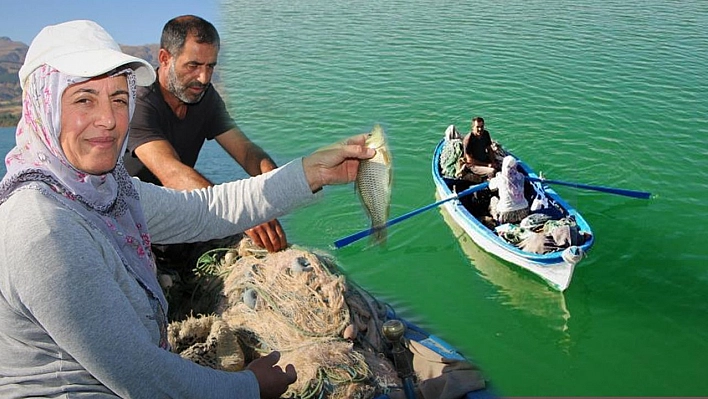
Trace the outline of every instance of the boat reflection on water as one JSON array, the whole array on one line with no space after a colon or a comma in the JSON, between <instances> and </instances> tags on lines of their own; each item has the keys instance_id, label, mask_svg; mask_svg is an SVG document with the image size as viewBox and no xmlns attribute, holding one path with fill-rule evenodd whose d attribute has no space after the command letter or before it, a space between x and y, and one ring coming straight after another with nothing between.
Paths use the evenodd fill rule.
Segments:
<instances>
[{"instance_id":1,"label":"boat reflection on water","mask_svg":"<svg viewBox=\"0 0 708 399\"><path fill-rule=\"evenodd\" d=\"M493 299L497 300L504 305L541 318L548 322L549 326L563 334L559 341L569 342L568 329L568 321L570 316L563 293L551 289L535 275L521 268L508 264L488 253L478 246L452 218L444 206L439 208L443 218L452 230L466 256L471 260L473 265L478 271L480 276L498 288L498 297Z\"/></svg>"}]
</instances>

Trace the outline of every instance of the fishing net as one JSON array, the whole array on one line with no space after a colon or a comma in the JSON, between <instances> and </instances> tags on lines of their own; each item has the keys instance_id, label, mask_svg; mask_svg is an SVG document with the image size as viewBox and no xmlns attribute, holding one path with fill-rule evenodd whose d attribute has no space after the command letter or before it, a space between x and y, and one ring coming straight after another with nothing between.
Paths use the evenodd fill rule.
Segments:
<instances>
[{"instance_id":1,"label":"fishing net","mask_svg":"<svg viewBox=\"0 0 708 399\"><path fill-rule=\"evenodd\" d=\"M384 354L387 350L385 340L380 333L388 309L362 289L349 282L337 270L336 264L330 257L294 247L272 254L253 247L248 240L243 240L239 248L229 252L218 261L213 252L207 255L212 262L201 262L201 273L220 276L222 287L212 294L221 297L213 314L187 317L184 321L170 323L169 338L174 351L195 362L213 368L232 371L242 370L250 361L274 350L281 351L280 365L293 364L298 372L298 379L283 396L294 398L371 398L400 386L401 382L392 363Z\"/></svg>"},{"instance_id":2,"label":"fishing net","mask_svg":"<svg viewBox=\"0 0 708 399\"><path fill-rule=\"evenodd\" d=\"M405 398L402 381L391 358L390 343L383 337L382 325L394 312L342 275L333 258L326 254L313 252L294 246L276 253L269 253L254 246L249 239L243 239L238 248L207 252L199 261L196 274L208 282L211 289L202 303L215 303L214 309L207 315L190 316L170 324L168 336L173 351L201 365L228 371L242 371L248 363L275 350L281 352L280 365L294 364L298 377L283 397L308 399L373 398L386 393L392 399ZM484 388L485 384L480 371L465 360L446 359L410 340L411 355L418 384L415 389L421 398L462 398L466 392Z\"/></svg>"}]
</instances>

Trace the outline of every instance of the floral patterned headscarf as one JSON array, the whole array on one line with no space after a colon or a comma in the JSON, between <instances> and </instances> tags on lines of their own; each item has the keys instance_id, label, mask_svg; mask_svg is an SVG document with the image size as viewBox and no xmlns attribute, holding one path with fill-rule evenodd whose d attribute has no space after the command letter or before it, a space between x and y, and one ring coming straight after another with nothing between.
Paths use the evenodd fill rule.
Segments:
<instances>
[{"instance_id":1,"label":"floral patterned headscarf","mask_svg":"<svg viewBox=\"0 0 708 399\"><path fill-rule=\"evenodd\" d=\"M162 346L166 346L166 319L167 303L157 280L155 262L150 247L150 238L138 194L120 156L114 170L101 175L91 175L76 169L67 159L60 145L61 123L61 96L70 85L89 80L67 75L47 65L38 68L28 77L23 94L23 112L16 131L16 146L6 155L5 162L7 172L0 184L0 204L4 203L17 190L30 188L39 190L81 215L87 222L103 233L116 250L126 268L136 279L150 297L163 335ZM129 115L131 119L135 108L136 80L132 69L124 68L111 76L123 74L127 76L129 92ZM127 143L126 137L120 154L124 154Z\"/></svg>"}]
</instances>

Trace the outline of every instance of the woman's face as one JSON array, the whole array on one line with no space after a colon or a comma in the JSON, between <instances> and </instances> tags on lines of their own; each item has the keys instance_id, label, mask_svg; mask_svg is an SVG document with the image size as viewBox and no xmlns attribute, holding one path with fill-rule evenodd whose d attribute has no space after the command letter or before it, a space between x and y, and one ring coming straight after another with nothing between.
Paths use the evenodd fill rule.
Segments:
<instances>
[{"instance_id":1,"label":"woman's face","mask_svg":"<svg viewBox=\"0 0 708 399\"><path fill-rule=\"evenodd\" d=\"M99 175L109 172L114 168L121 153L122 145L127 135L129 120L129 92L126 75L120 75L99 77L70 86L62 93L61 106L61 130L59 136L61 146L67 159L75 168L88 174Z\"/></svg>"}]
</instances>

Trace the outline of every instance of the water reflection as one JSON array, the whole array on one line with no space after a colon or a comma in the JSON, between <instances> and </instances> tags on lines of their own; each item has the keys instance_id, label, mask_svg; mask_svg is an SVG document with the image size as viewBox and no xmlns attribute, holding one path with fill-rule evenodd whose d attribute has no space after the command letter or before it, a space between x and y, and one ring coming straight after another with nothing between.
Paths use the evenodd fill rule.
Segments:
<instances>
[{"instance_id":1,"label":"water reflection","mask_svg":"<svg viewBox=\"0 0 708 399\"><path fill-rule=\"evenodd\" d=\"M517 309L533 316L537 316L552 329L562 333L558 342L563 346L570 344L568 325L570 313L567 307L564 294L553 290L530 273L519 267L509 264L494 257L475 244L459 225L457 225L444 207L440 207L443 218L452 230L466 256L471 260L472 264L483 278L498 288L498 292L489 298L499 302L513 309Z\"/></svg>"}]
</instances>

